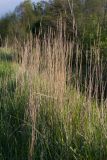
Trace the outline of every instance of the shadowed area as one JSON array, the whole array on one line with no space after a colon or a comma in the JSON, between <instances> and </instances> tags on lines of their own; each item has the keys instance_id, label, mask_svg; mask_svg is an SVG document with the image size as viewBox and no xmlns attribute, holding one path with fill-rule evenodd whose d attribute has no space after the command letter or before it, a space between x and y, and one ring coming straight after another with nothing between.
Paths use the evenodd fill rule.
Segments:
<instances>
[{"instance_id":1,"label":"shadowed area","mask_svg":"<svg viewBox=\"0 0 107 160\"><path fill-rule=\"evenodd\" d=\"M1 48L0 51L0 61L9 62L10 62L14 61L14 57L12 51L7 51Z\"/></svg>"}]
</instances>

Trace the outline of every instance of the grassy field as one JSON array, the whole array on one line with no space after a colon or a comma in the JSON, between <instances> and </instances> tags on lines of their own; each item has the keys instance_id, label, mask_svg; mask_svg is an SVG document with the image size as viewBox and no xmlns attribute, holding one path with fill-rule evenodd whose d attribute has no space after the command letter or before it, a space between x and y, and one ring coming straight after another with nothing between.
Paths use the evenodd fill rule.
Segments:
<instances>
[{"instance_id":1,"label":"grassy field","mask_svg":"<svg viewBox=\"0 0 107 160\"><path fill-rule=\"evenodd\" d=\"M23 47L19 46L16 50L4 48L0 48L0 160L107 160L107 103L102 98L100 102L97 99L97 89L95 98L92 98L90 94L92 88L93 72L90 71L86 73L86 79L88 74L90 74L90 79L88 87L84 85L84 93L81 89L82 63L81 60L82 55L77 44L75 71L67 57L70 57L73 64L73 43L67 43L63 44L63 42L60 38L54 39L52 45L50 39L44 40L41 50L40 40L36 38L36 43L35 47L32 47L32 41L29 40ZM21 63L18 63L14 53L19 53L19 57L21 54ZM97 61L96 55L92 57L95 61L95 66L93 67L97 72ZM91 65L92 59L90 59L88 64L90 69ZM79 60L81 63L78 63Z\"/></svg>"}]
</instances>

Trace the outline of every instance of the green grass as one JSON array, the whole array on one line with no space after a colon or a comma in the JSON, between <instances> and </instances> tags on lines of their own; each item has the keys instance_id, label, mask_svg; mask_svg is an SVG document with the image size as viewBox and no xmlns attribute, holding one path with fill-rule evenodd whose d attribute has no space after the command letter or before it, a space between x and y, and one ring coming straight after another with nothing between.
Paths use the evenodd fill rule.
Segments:
<instances>
[{"instance_id":1,"label":"green grass","mask_svg":"<svg viewBox=\"0 0 107 160\"><path fill-rule=\"evenodd\" d=\"M104 114L102 115L101 107L97 105L93 100L90 105L83 95L77 93L76 89L68 89L65 94L65 99L63 99L63 103L60 103L57 99L50 97L45 97L46 92L45 90L44 83L41 84L42 78L38 77L34 80L34 84L35 89L40 88L44 94L37 96L35 92L34 94L37 99L38 103L36 114L35 135L35 141L33 155L32 159L37 160L107 160L107 136L106 138L107 130L107 121L106 108L104 108ZM32 117L29 116L29 98L30 94L29 81L27 78L27 76L23 77L23 84L21 78L17 83L16 78L16 74L18 70L18 64L12 61L6 61L2 59L0 62L0 160L28 160L29 154L30 145L32 129Z\"/></svg>"},{"instance_id":2,"label":"green grass","mask_svg":"<svg viewBox=\"0 0 107 160\"><path fill-rule=\"evenodd\" d=\"M11 60L8 61L3 59L0 62L0 160L17 159L22 159L22 157L26 157L27 155L27 150L28 134L26 125L24 122L25 106L27 102L27 96L25 92L23 91L24 92L20 94L16 85L16 74L18 70L18 64L17 64ZM6 56L8 54L11 58L11 55L7 53L6 52ZM2 53L2 55L3 53L5 58L5 54L3 51Z\"/></svg>"}]
</instances>

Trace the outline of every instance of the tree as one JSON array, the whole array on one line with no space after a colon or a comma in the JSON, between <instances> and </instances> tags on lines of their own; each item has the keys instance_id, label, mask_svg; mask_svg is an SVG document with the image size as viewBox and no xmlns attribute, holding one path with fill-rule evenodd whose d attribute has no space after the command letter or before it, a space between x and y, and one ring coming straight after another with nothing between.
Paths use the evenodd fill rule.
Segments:
<instances>
[{"instance_id":1,"label":"tree","mask_svg":"<svg viewBox=\"0 0 107 160\"><path fill-rule=\"evenodd\" d=\"M29 32L31 27L35 20L35 17L33 5L31 1L32 0L27 0L23 2L18 6L17 6L14 12L17 18L17 26L16 25L17 30L17 36L19 35L20 37L20 34L23 38L25 37L27 32ZM18 26L18 29L17 27Z\"/></svg>"},{"instance_id":2,"label":"tree","mask_svg":"<svg viewBox=\"0 0 107 160\"><path fill-rule=\"evenodd\" d=\"M15 30L14 26L16 23L16 17L14 13L9 13L11 14L6 14L0 21L0 36L3 42L5 39L6 38L10 36L10 41L13 35L14 37Z\"/></svg>"}]
</instances>

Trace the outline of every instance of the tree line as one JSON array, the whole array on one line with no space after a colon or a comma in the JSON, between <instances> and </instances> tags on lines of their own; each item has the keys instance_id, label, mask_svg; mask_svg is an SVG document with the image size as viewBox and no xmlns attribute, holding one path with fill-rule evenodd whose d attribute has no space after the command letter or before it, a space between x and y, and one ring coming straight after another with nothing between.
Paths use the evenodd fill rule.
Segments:
<instances>
[{"instance_id":1,"label":"tree line","mask_svg":"<svg viewBox=\"0 0 107 160\"><path fill-rule=\"evenodd\" d=\"M20 37L21 39L25 37L27 33L31 32L34 34L38 34L40 30L41 27L42 29L42 33L46 33L49 27L53 28L55 31L57 27L57 22L60 17L66 22L66 33L68 36L72 36L74 32L74 29L76 29L78 34L78 36L83 42L87 44L91 42L92 44L94 40L98 39L98 36L100 36L101 42L101 47L103 48L106 46L107 42L107 26L106 28L107 22L107 2L104 0L74 0L76 1L70 0L55 0L43 1L36 3L35 3L30 0L25 0L25 1L18 5L15 9L13 13L8 13L3 17L0 20L0 36L3 40L8 36L11 40L15 35L18 39Z\"/></svg>"}]
</instances>

